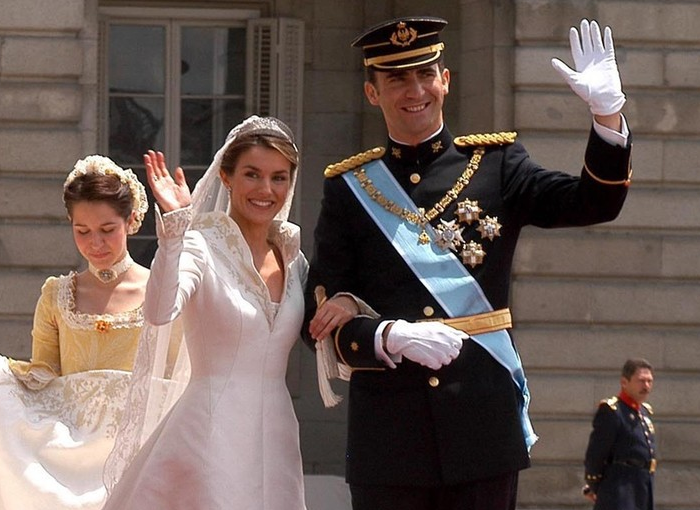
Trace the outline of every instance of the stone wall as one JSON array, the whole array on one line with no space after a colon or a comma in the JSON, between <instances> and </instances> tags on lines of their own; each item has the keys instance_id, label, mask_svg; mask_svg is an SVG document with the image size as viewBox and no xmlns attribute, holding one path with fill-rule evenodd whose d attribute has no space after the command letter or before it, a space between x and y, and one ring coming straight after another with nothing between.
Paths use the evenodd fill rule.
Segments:
<instances>
[{"instance_id":1,"label":"stone wall","mask_svg":"<svg viewBox=\"0 0 700 510\"><path fill-rule=\"evenodd\" d=\"M30 326L35 303L45 276L66 271L78 264L79 258L73 244L61 199L61 186L66 173L87 148L94 148L94 103L96 80L95 67L96 25L87 22L86 8L82 0L46 0L42 1L2 0L0 20L0 330L2 334L0 352L9 356L28 357L31 351Z\"/></svg>"},{"instance_id":2,"label":"stone wall","mask_svg":"<svg viewBox=\"0 0 700 510\"><path fill-rule=\"evenodd\" d=\"M522 507L560 508L566 504L587 507L578 492L582 483L582 463L596 402L619 391L619 370L626 357L646 356L656 368L656 387L652 396L658 433L659 469L657 480L656 508L694 508L700 505L700 451L696 431L700 423L700 407L695 396L700 362L698 351L700 287L700 204L697 193L700 175L697 171L698 137L698 80L700 32L688 21L700 13L698 2L632 1L516 1L515 115L514 124L533 156L547 167L579 168L588 124L588 111L551 70L549 59L555 55L570 63L566 30L584 16L612 26L620 69L628 101L624 110L634 135L633 165L634 175L627 202L619 218L610 224L580 231L528 231L519 248L512 295L517 339L531 384L533 419L541 440L533 450L533 468L522 475L520 500Z\"/></svg>"}]
</instances>

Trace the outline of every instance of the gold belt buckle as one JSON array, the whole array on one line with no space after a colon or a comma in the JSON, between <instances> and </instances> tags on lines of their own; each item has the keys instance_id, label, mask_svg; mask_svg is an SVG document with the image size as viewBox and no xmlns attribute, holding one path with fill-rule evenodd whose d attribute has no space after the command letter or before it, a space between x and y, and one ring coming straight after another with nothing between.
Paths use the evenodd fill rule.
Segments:
<instances>
[{"instance_id":1,"label":"gold belt buckle","mask_svg":"<svg viewBox=\"0 0 700 510\"><path fill-rule=\"evenodd\" d=\"M654 474L656 469L656 465L657 463L656 459L651 459L649 469L650 474Z\"/></svg>"}]
</instances>

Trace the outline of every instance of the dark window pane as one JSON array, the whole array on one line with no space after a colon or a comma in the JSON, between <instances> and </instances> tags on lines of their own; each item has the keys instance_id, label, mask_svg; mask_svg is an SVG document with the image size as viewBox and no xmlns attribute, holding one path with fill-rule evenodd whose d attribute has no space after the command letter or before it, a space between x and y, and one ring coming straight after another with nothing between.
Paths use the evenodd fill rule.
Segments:
<instances>
[{"instance_id":1,"label":"dark window pane","mask_svg":"<svg viewBox=\"0 0 700 510\"><path fill-rule=\"evenodd\" d=\"M244 100L228 100L193 99L181 101L181 165L208 166L215 152L223 143L228 132L244 118Z\"/></svg>"},{"instance_id":2,"label":"dark window pane","mask_svg":"<svg viewBox=\"0 0 700 510\"><path fill-rule=\"evenodd\" d=\"M162 149L164 145L164 138L163 128L164 116L163 99L155 98L111 97L109 104L109 154L115 159L126 165L141 164L143 160L142 155L149 149Z\"/></svg>"},{"instance_id":3,"label":"dark window pane","mask_svg":"<svg viewBox=\"0 0 700 510\"><path fill-rule=\"evenodd\" d=\"M246 65L245 61L246 53L246 34L244 29L229 30L228 49L228 60L229 64L227 68L225 89L224 93L231 95L245 95L245 73Z\"/></svg>"},{"instance_id":4,"label":"dark window pane","mask_svg":"<svg viewBox=\"0 0 700 510\"><path fill-rule=\"evenodd\" d=\"M191 191L193 191L197 183L201 178L204 174L207 168L190 168L184 168L186 180L189 187ZM210 160L207 164L207 167L211 162Z\"/></svg>"},{"instance_id":5,"label":"dark window pane","mask_svg":"<svg viewBox=\"0 0 700 510\"><path fill-rule=\"evenodd\" d=\"M129 253L136 262L146 267L150 267L157 248L157 239L153 236L144 236L140 235L136 237L130 237L127 242Z\"/></svg>"},{"instance_id":6,"label":"dark window pane","mask_svg":"<svg viewBox=\"0 0 700 510\"><path fill-rule=\"evenodd\" d=\"M181 91L183 95L243 95L245 90L245 29L239 28L183 27L182 32L182 70Z\"/></svg>"},{"instance_id":7,"label":"dark window pane","mask_svg":"<svg viewBox=\"0 0 700 510\"><path fill-rule=\"evenodd\" d=\"M124 25L111 25L109 31L109 92L136 93L151 93L160 94L164 93L165 76L164 27L156 26Z\"/></svg>"},{"instance_id":8,"label":"dark window pane","mask_svg":"<svg viewBox=\"0 0 700 510\"><path fill-rule=\"evenodd\" d=\"M142 225L137 234L139 236L155 236L155 216L154 212L155 208L155 202L150 188L147 182L145 169L141 162L140 166L134 166L132 169L141 183L143 184L146 190L147 198L149 206L148 210L145 215Z\"/></svg>"}]
</instances>

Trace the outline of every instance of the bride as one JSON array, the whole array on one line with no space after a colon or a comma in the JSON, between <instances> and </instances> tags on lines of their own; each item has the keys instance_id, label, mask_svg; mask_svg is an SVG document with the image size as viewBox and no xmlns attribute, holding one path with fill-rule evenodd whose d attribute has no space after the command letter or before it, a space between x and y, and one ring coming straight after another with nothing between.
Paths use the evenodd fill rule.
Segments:
<instances>
[{"instance_id":1,"label":"bride","mask_svg":"<svg viewBox=\"0 0 700 510\"><path fill-rule=\"evenodd\" d=\"M285 378L289 353L299 336L304 313L303 292L308 265L300 249L300 228L287 221L300 157L290 129L276 118L252 116L233 129L191 197L181 167L171 176L162 154L151 151L144 156L149 184L162 214L157 217L158 247L148 284L144 309L147 322L162 326L181 316L192 373L182 396L142 447L140 424L148 413L149 351L155 338L140 344L128 408L130 417L107 465L106 476L112 485L118 479L104 510L226 509L303 510L305 506L298 426ZM328 307L338 324L347 322L357 311L340 306Z\"/></svg>"}]
</instances>

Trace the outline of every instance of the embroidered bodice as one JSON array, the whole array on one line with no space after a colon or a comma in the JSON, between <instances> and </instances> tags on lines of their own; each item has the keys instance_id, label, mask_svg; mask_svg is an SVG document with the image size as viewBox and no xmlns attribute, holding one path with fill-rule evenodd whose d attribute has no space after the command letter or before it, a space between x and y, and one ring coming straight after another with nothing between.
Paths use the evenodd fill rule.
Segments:
<instances>
[{"instance_id":1,"label":"embroidered bodice","mask_svg":"<svg viewBox=\"0 0 700 510\"><path fill-rule=\"evenodd\" d=\"M31 387L41 387L56 376L101 369L131 370L141 328L143 324L142 307L116 314L89 314L80 312L75 305L75 272L57 277L49 277L44 284L35 312L32 334L32 362L12 361L10 366L15 375Z\"/></svg>"}]
</instances>

